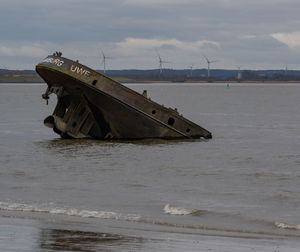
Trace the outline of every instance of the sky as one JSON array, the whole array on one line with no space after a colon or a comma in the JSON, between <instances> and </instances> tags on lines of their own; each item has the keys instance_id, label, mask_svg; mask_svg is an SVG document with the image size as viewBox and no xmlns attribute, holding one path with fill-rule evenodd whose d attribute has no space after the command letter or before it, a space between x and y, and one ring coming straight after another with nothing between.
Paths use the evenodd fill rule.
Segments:
<instances>
[{"instance_id":1,"label":"sky","mask_svg":"<svg viewBox=\"0 0 300 252\"><path fill-rule=\"evenodd\" d=\"M300 70L300 0L294 0L114 0L0 0L0 68L13 69L34 69L35 65L48 55L56 51L61 51L64 57L76 60L92 68L103 69L101 49L107 57L106 64L106 69L157 69L159 65L157 52L163 60L171 63L162 64L164 68L185 69L193 65L194 68L206 68L207 64L203 55L209 59L218 61L212 64L210 68L225 69L281 69Z\"/></svg>"}]
</instances>

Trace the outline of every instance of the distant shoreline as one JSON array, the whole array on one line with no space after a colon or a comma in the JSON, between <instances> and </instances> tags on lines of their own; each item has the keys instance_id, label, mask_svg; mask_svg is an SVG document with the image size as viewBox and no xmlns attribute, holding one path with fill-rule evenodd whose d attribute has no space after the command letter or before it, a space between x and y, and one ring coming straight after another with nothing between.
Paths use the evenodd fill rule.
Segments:
<instances>
[{"instance_id":1,"label":"distant shoreline","mask_svg":"<svg viewBox=\"0 0 300 252\"><path fill-rule=\"evenodd\" d=\"M296 84L300 84L300 81L295 81L289 80L291 81L273 80L243 80L239 82L230 80L216 80L212 81L202 80L188 80L184 81L162 80L132 80L125 78L118 78L110 77L113 79L121 83L135 84L141 84L162 83L182 83L183 85L186 83L222 83L227 84L242 83L240 84L247 83L268 83L273 84L271 83L286 84L291 83ZM3 84L25 84L23 85L30 84L41 84L45 83L42 79L34 78L15 78L17 79L12 78L2 79L0 77L0 85Z\"/></svg>"},{"instance_id":2,"label":"distant shoreline","mask_svg":"<svg viewBox=\"0 0 300 252\"><path fill-rule=\"evenodd\" d=\"M240 72L238 70L222 69L213 69L210 73L210 77L207 77L207 69L194 69L192 73L190 69L163 69L163 73L156 69L140 70L136 69L114 70L107 70L105 75L121 83L157 83L155 82L164 83L205 83L209 82L218 83L238 83L236 82L246 83L300 83L300 70L244 70ZM39 76L35 70L16 70L0 69L0 83L44 83L44 80ZM103 74L103 70L95 70L98 72Z\"/></svg>"},{"instance_id":3,"label":"distant shoreline","mask_svg":"<svg viewBox=\"0 0 300 252\"><path fill-rule=\"evenodd\" d=\"M213 78L213 77L209 79L205 78L201 78L193 77L195 78L183 77L179 78L178 76L160 76L148 78L146 76L140 77L142 76L117 76L107 75L111 78L121 83L141 83L145 84L150 83L183 83L181 84L188 83L299 83L300 85L300 80L284 79L241 79L239 82L235 79L227 79ZM45 83L43 79L37 74L31 73L32 74L28 74L0 75L0 83L24 83L22 84L31 83Z\"/></svg>"}]
</instances>

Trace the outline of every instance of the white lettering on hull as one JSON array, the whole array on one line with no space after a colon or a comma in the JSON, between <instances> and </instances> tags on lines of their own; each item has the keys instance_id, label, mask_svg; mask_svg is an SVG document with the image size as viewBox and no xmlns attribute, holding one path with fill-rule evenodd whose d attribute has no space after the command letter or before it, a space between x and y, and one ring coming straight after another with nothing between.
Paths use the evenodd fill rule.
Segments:
<instances>
[{"instance_id":1,"label":"white lettering on hull","mask_svg":"<svg viewBox=\"0 0 300 252\"><path fill-rule=\"evenodd\" d=\"M63 65L64 63L65 62L59 59L51 58L47 58L42 61L45 62L50 63L59 67Z\"/></svg>"},{"instance_id":2,"label":"white lettering on hull","mask_svg":"<svg viewBox=\"0 0 300 252\"><path fill-rule=\"evenodd\" d=\"M73 65L70 67L70 71L81 75L86 76L86 77L90 75L90 71L87 70L81 67L80 67Z\"/></svg>"}]
</instances>

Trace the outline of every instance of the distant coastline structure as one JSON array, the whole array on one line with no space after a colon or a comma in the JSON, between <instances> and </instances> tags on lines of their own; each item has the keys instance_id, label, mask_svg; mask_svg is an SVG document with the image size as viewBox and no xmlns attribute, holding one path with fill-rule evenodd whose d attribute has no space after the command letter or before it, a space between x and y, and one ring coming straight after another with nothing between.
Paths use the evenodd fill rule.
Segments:
<instances>
[{"instance_id":1,"label":"distant coastline structure","mask_svg":"<svg viewBox=\"0 0 300 252\"><path fill-rule=\"evenodd\" d=\"M190 72L189 78L190 77L192 77L192 75L194 64L192 64L189 66Z\"/></svg>"},{"instance_id":2,"label":"distant coastline structure","mask_svg":"<svg viewBox=\"0 0 300 252\"><path fill-rule=\"evenodd\" d=\"M163 63L170 63L172 62L162 60L162 59L158 51L156 50L157 55L159 60L159 66L160 74L162 74L163 70Z\"/></svg>"},{"instance_id":3,"label":"distant coastline structure","mask_svg":"<svg viewBox=\"0 0 300 252\"><path fill-rule=\"evenodd\" d=\"M286 64L285 69L285 75L287 75L288 70L288 66Z\"/></svg>"},{"instance_id":4,"label":"distant coastline structure","mask_svg":"<svg viewBox=\"0 0 300 252\"><path fill-rule=\"evenodd\" d=\"M210 78L210 64L213 63L217 62L217 60L210 60L204 55L203 55L207 63L207 78Z\"/></svg>"},{"instance_id":5,"label":"distant coastline structure","mask_svg":"<svg viewBox=\"0 0 300 252\"><path fill-rule=\"evenodd\" d=\"M106 72L106 59L111 59L111 57L107 57L104 53L102 49L100 49L101 51L102 56L102 60L101 64L103 64L103 71L105 75Z\"/></svg>"},{"instance_id":6,"label":"distant coastline structure","mask_svg":"<svg viewBox=\"0 0 300 252\"><path fill-rule=\"evenodd\" d=\"M239 82L242 78L242 75L241 68L239 65L238 70L237 79Z\"/></svg>"}]
</instances>

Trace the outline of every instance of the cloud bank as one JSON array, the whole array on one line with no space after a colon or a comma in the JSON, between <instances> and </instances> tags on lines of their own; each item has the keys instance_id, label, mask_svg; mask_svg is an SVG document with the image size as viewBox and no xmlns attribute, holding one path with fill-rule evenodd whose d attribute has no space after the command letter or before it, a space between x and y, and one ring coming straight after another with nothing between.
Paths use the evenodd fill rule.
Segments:
<instances>
[{"instance_id":1,"label":"cloud bank","mask_svg":"<svg viewBox=\"0 0 300 252\"><path fill-rule=\"evenodd\" d=\"M255 0L251 1L225 0L185 0L114 0L110 1L100 0L54 0L50 1L20 0L2 0L0 11L0 31L2 35L0 39L0 66L5 65L10 68L27 68L32 69L46 55L58 50L63 52L65 56L79 60L83 63L96 68L101 68L101 57L100 48L113 58L107 62L110 69L142 68L158 68L156 49L165 58L172 62L168 67L175 68L185 68L193 63L198 68L205 67L204 54L211 58L219 60L213 67L220 68L235 68L239 66L252 69L279 69L286 65L290 68L300 69L299 59L300 55L300 18L298 12L300 2L295 0Z\"/></svg>"}]
</instances>

